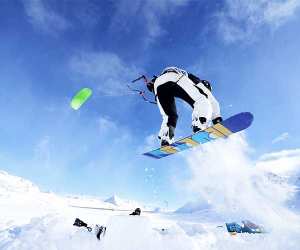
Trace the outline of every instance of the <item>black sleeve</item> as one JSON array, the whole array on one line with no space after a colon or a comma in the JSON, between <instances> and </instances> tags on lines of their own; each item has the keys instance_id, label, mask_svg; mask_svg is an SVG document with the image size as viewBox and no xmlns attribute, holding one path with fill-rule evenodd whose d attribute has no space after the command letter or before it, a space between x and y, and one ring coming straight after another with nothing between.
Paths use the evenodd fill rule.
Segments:
<instances>
[{"instance_id":1,"label":"black sleeve","mask_svg":"<svg viewBox=\"0 0 300 250\"><path fill-rule=\"evenodd\" d=\"M199 77L198 77L190 73L188 73L188 78L196 84L197 84L202 81L201 80Z\"/></svg>"},{"instance_id":2,"label":"black sleeve","mask_svg":"<svg viewBox=\"0 0 300 250\"><path fill-rule=\"evenodd\" d=\"M188 73L188 78L193 81L193 83L197 84L201 82L205 87L211 91L212 91L211 85L209 81L205 80L202 80L198 77L190 73Z\"/></svg>"},{"instance_id":3,"label":"black sleeve","mask_svg":"<svg viewBox=\"0 0 300 250\"><path fill-rule=\"evenodd\" d=\"M149 89L149 91L154 93L154 84L150 82L151 83L147 83L147 86L146 84L148 91Z\"/></svg>"}]
</instances>

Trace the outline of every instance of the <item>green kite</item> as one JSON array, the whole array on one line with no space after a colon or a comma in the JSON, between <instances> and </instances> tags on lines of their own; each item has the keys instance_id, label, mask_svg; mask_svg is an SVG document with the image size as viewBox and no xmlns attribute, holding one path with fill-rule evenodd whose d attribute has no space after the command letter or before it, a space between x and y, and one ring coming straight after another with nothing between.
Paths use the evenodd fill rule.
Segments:
<instances>
[{"instance_id":1,"label":"green kite","mask_svg":"<svg viewBox=\"0 0 300 250\"><path fill-rule=\"evenodd\" d=\"M71 107L75 110L77 110L88 100L92 93L92 90L89 88L84 88L77 92L76 94L72 99L71 103Z\"/></svg>"}]
</instances>

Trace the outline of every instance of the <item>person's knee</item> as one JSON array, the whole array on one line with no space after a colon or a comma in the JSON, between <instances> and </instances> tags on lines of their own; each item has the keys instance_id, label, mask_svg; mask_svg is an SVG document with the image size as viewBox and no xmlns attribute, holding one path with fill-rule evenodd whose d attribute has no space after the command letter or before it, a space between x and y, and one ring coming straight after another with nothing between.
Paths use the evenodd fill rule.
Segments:
<instances>
[{"instance_id":1,"label":"person's knee","mask_svg":"<svg viewBox=\"0 0 300 250\"><path fill-rule=\"evenodd\" d=\"M193 117L204 117L208 120L210 120L212 116L212 107L207 98L202 98L198 100L194 103Z\"/></svg>"}]
</instances>

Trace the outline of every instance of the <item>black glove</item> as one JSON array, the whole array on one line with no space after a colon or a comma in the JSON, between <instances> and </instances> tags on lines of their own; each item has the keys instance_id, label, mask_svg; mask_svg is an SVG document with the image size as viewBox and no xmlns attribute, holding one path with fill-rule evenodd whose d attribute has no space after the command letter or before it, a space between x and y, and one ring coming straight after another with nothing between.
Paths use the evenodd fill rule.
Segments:
<instances>
[{"instance_id":1,"label":"black glove","mask_svg":"<svg viewBox=\"0 0 300 250\"><path fill-rule=\"evenodd\" d=\"M150 82L147 83L147 88L150 92L154 92L154 83Z\"/></svg>"},{"instance_id":2,"label":"black glove","mask_svg":"<svg viewBox=\"0 0 300 250\"><path fill-rule=\"evenodd\" d=\"M157 78L158 77L154 75L150 81L148 82L147 83L147 87L149 91L154 93L154 83Z\"/></svg>"},{"instance_id":3,"label":"black glove","mask_svg":"<svg viewBox=\"0 0 300 250\"><path fill-rule=\"evenodd\" d=\"M218 117L214 119L213 118L212 122L214 125L223 121L222 117Z\"/></svg>"}]
</instances>

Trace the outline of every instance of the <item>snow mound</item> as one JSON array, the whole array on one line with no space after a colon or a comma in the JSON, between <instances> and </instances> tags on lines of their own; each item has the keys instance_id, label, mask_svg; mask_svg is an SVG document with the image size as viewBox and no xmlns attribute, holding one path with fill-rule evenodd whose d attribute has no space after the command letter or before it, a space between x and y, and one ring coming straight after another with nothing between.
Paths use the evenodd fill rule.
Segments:
<instances>
[{"instance_id":1,"label":"snow mound","mask_svg":"<svg viewBox=\"0 0 300 250\"><path fill-rule=\"evenodd\" d=\"M202 210L204 210L211 209L211 205L210 202L203 199L199 199L196 201L187 202L186 204L175 211L177 213L191 213L198 212Z\"/></svg>"},{"instance_id":2,"label":"snow mound","mask_svg":"<svg viewBox=\"0 0 300 250\"><path fill-rule=\"evenodd\" d=\"M15 193L36 193L40 192L39 188L29 181L24 179L23 178L11 175L4 171L0 171L0 196L6 196L11 195Z\"/></svg>"},{"instance_id":3,"label":"snow mound","mask_svg":"<svg viewBox=\"0 0 300 250\"><path fill-rule=\"evenodd\" d=\"M65 206L65 201L57 195L50 193L44 193L40 191L38 187L33 184L29 181L19 177L11 175L4 171L0 171L0 228L7 228L13 225L20 225L28 222L32 217L45 215L52 212Z\"/></svg>"},{"instance_id":4,"label":"snow mound","mask_svg":"<svg viewBox=\"0 0 300 250\"><path fill-rule=\"evenodd\" d=\"M104 202L112 204L115 206L119 207L117 208L128 209L133 209L139 207L141 208L142 206L138 202L129 200L124 200L117 196L118 195L113 195L113 196L105 200Z\"/></svg>"},{"instance_id":5,"label":"snow mound","mask_svg":"<svg viewBox=\"0 0 300 250\"><path fill-rule=\"evenodd\" d=\"M105 200L105 202L110 203L116 206L119 206L123 204L125 202L118 197L119 196L114 195L113 196Z\"/></svg>"}]
</instances>

